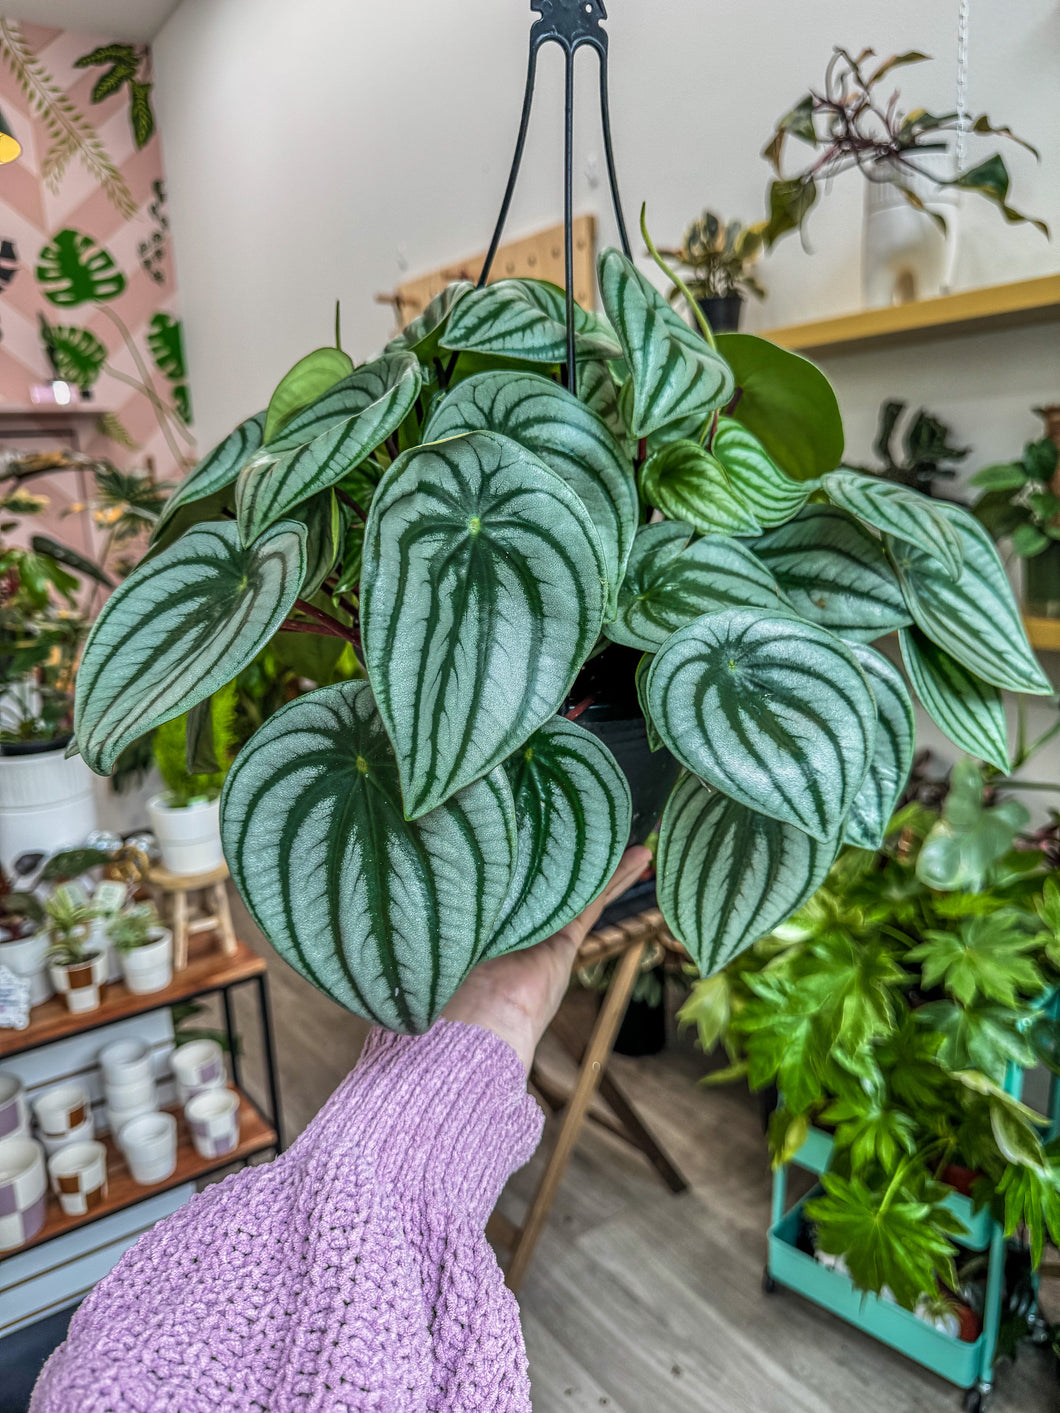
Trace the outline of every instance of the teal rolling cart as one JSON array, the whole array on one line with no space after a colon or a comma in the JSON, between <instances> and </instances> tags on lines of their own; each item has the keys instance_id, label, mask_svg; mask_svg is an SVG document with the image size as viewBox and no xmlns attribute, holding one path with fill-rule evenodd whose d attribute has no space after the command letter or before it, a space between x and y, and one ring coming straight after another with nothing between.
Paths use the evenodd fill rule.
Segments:
<instances>
[{"instance_id":1,"label":"teal rolling cart","mask_svg":"<svg viewBox=\"0 0 1060 1413\"><path fill-rule=\"evenodd\" d=\"M1006 1243L1002 1227L993 1221L988 1210L974 1212L970 1201L955 1192L947 1204L966 1228L960 1243L969 1250L989 1252L982 1334L974 1343L961 1341L894 1303L857 1290L848 1276L819 1262L797 1246L805 1198L786 1211L787 1169L781 1166L774 1175L767 1261L763 1284L768 1293L782 1286L806 1297L965 1390L963 1406L967 1413L981 1413L994 1383L994 1355L1001 1316ZM821 1130L811 1130L792 1162L817 1175L828 1169L832 1154L832 1138ZM1051 1140L1060 1130L1060 1082L1055 1075L1050 1080L1045 1137ZM1025 1071L1010 1063L1005 1078L1005 1091L1018 1099L1022 1096ZM1060 1011L1060 992L1053 992L1042 1005L1055 1018Z\"/></svg>"}]
</instances>

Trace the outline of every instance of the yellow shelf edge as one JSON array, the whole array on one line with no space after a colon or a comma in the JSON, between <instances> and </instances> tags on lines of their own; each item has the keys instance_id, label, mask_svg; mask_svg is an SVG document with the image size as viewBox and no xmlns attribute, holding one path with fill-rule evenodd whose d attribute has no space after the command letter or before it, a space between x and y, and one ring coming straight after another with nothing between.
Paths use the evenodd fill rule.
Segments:
<instances>
[{"instance_id":1,"label":"yellow shelf edge","mask_svg":"<svg viewBox=\"0 0 1060 1413\"><path fill-rule=\"evenodd\" d=\"M1033 647L1043 651L1060 652L1060 619L1028 616L1024 615L1024 625L1030 642Z\"/></svg>"}]
</instances>

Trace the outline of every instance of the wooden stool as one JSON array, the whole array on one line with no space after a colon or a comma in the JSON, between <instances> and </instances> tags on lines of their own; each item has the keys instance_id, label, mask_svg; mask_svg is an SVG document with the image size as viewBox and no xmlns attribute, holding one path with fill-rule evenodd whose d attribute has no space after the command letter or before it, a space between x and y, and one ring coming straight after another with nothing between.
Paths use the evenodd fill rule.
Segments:
<instances>
[{"instance_id":1,"label":"wooden stool","mask_svg":"<svg viewBox=\"0 0 1060 1413\"><path fill-rule=\"evenodd\" d=\"M495 1212L487 1227L487 1235L510 1252L506 1275L507 1285L515 1292L524 1278L584 1122L593 1117L589 1108L598 1090L617 1122L600 1121L607 1127L646 1155L673 1193L684 1191L689 1183L663 1149L616 1080L605 1071L648 945L657 940L667 951L681 950L668 931L660 911L654 909L588 935L578 952L576 968L617 957L618 962L587 1044L582 1044L555 1022L551 1030L579 1065L576 1083L569 1096L562 1096L546 1084L534 1066L529 1079L554 1114L563 1113L556 1141L521 1227Z\"/></svg>"},{"instance_id":2,"label":"wooden stool","mask_svg":"<svg viewBox=\"0 0 1060 1413\"><path fill-rule=\"evenodd\" d=\"M160 865L152 865L147 874L147 881L155 893L160 914L169 921L174 936L174 971L183 970L187 964L189 936L204 932L217 932L220 937L222 952L231 956L236 950L236 941L225 883L229 876L228 866L223 862L218 868L202 874L190 875L174 874ZM201 894L201 908L192 915L189 904L190 894Z\"/></svg>"}]
</instances>

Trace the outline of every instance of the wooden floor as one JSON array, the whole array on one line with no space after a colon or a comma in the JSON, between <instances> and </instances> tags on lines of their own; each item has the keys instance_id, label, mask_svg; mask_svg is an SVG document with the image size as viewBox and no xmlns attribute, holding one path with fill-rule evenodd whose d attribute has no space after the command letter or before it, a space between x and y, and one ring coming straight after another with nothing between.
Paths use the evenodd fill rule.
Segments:
<instances>
[{"instance_id":1,"label":"wooden floor","mask_svg":"<svg viewBox=\"0 0 1060 1413\"><path fill-rule=\"evenodd\" d=\"M956 1413L961 1401L954 1388L791 1293L762 1294L760 1282L769 1204L769 1174L756 1104L741 1088L703 1090L695 1081L705 1070L704 1058L687 1048L646 1060L615 1059L616 1073L693 1184L678 1198L668 1193L644 1159L599 1127L591 1124L579 1145L521 1294L522 1320L530 1360L534 1413L833 1413ZM270 972L288 1140L300 1131L355 1061L367 1029L276 960ZM1002 1369L990 1413L1055 1413L1060 1406L1060 1383L1043 1353L1027 1348L1015 1365ZM499 1207L519 1220L541 1158L511 1180ZM236 1006L246 1039L250 1078L261 1065L249 997ZM272 958L237 903L237 932ZM543 1054L551 1075L564 1075L561 1053L547 1042ZM588 1018L589 997L581 992L571 1003ZM1050 1291L1052 1310L1060 1316L1060 1292Z\"/></svg>"}]
</instances>

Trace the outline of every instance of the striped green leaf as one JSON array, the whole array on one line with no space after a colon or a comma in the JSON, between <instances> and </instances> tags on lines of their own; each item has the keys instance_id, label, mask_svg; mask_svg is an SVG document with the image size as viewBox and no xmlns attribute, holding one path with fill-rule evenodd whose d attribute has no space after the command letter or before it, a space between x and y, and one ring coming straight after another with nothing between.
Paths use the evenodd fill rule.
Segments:
<instances>
[{"instance_id":1,"label":"striped green leaf","mask_svg":"<svg viewBox=\"0 0 1060 1413\"><path fill-rule=\"evenodd\" d=\"M767 935L794 913L823 883L836 853L835 842L821 842L799 829L756 812L706 787L694 776L684 776L674 789L664 811L659 838L657 890L658 903L672 932L687 947L702 977L716 972L761 937Z\"/></svg>"},{"instance_id":2,"label":"striped green leaf","mask_svg":"<svg viewBox=\"0 0 1060 1413\"><path fill-rule=\"evenodd\" d=\"M1053 690L1032 652L1018 609L997 551L985 529L963 508L939 502L937 508L957 534L963 549L963 568L957 581L951 580L934 557L904 541L884 537L916 627L970 671L990 684L1018 692L1045 695Z\"/></svg>"},{"instance_id":3,"label":"striped green leaf","mask_svg":"<svg viewBox=\"0 0 1060 1413\"><path fill-rule=\"evenodd\" d=\"M241 469L236 487L236 507L241 536L249 544L269 526L313 494L333 486L399 426L414 403L421 387L420 363L410 354L388 355L362 367L340 381L287 424L277 440L262 447Z\"/></svg>"},{"instance_id":4,"label":"striped green leaf","mask_svg":"<svg viewBox=\"0 0 1060 1413\"><path fill-rule=\"evenodd\" d=\"M282 957L314 985L352 1012L397 1031L420 1033L428 1029L484 948L507 892L515 863L515 819L510 787L501 768L463 790L438 809L411 823L404 818L396 762L367 682L353 680L320 689L295 700L268 719L238 755L226 782L221 805L223 847L234 881L250 913Z\"/></svg>"},{"instance_id":5,"label":"striped green leaf","mask_svg":"<svg viewBox=\"0 0 1060 1413\"><path fill-rule=\"evenodd\" d=\"M463 297L452 314L441 345L450 350L509 356L536 363L559 364L567 359L566 306L564 290L546 281L527 279L504 279L475 290ZM621 356L621 349L605 319L575 304L576 358L615 358Z\"/></svg>"},{"instance_id":6,"label":"striped green leaf","mask_svg":"<svg viewBox=\"0 0 1060 1413\"><path fill-rule=\"evenodd\" d=\"M647 697L647 680L654 654L645 652L638 661L635 671L635 683L640 710L645 722L646 734L650 751L654 753L664 748L664 744L652 720Z\"/></svg>"},{"instance_id":7,"label":"striped green leaf","mask_svg":"<svg viewBox=\"0 0 1060 1413\"><path fill-rule=\"evenodd\" d=\"M307 531L305 580L300 591L300 597L310 599L316 594L335 564L343 548L347 530L352 514L341 504L333 491L327 490L313 497L298 508L291 518L305 525Z\"/></svg>"},{"instance_id":8,"label":"striped green leaf","mask_svg":"<svg viewBox=\"0 0 1060 1413\"><path fill-rule=\"evenodd\" d=\"M763 527L773 526L788 520L805 504L811 488L807 483L794 481L778 467L755 435L731 417L718 418L718 424L711 446L712 452L724 468L731 487Z\"/></svg>"},{"instance_id":9,"label":"striped green leaf","mask_svg":"<svg viewBox=\"0 0 1060 1413\"><path fill-rule=\"evenodd\" d=\"M870 641L911 622L906 600L881 543L845 511L827 505L809 504L791 521L769 531L750 546L772 574L799 614L849 640Z\"/></svg>"},{"instance_id":10,"label":"striped green leaf","mask_svg":"<svg viewBox=\"0 0 1060 1413\"><path fill-rule=\"evenodd\" d=\"M696 417L703 426L711 412L731 401L735 387L728 364L670 308L666 300L621 252L610 248L602 253L598 266L602 300L619 339L631 373L633 389L632 434L639 439L677 419Z\"/></svg>"},{"instance_id":11,"label":"striped green leaf","mask_svg":"<svg viewBox=\"0 0 1060 1413\"><path fill-rule=\"evenodd\" d=\"M266 415L263 440L268 443L274 440L285 425L314 402L338 382L355 371L352 359L338 348L324 347L315 350L298 361L280 381L270 400Z\"/></svg>"},{"instance_id":12,"label":"striped green leaf","mask_svg":"<svg viewBox=\"0 0 1060 1413\"><path fill-rule=\"evenodd\" d=\"M617 619L604 627L608 638L653 653L672 633L706 613L725 608L755 606L766 610L790 607L769 571L741 542L719 535L707 535L689 544L690 527L676 521L662 521L639 529L620 590Z\"/></svg>"},{"instance_id":13,"label":"striped green leaf","mask_svg":"<svg viewBox=\"0 0 1060 1413\"><path fill-rule=\"evenodd\" d=\"M458 280L451 283L430 301L422 313L410 322L405 329L387 344L384 352L391 353L407 352L415 354L422 363L429 362L435 355L456 303L475 289L473 283L466 280Z\"/></svg>"},{"instance_id":14,"label":"striped green leaf","mask_svg":"<svg viewBox=\"0 0 1060 1413\"><path fill-rule=\"evenodd\" d=\"M517 867L485 955L496 956L524 948L552 935L581 912L602 891L618 864L630 834L632 810L628 782L609 751L595 736L578 725L558 717L546 722L504 765L514 797L518 838Z\"/></svg>"},{"instance_id":15,"label":"striped green leaf","mask_svg":"<svg viewBox=\"0 0 1060 1413\"><path fill-rule=\"evenodd\" d=\"M577 398L598 415L605 423L631 460L636 447L620 408L619 393L619 380L613 370L615 366L603 360L585 359L578 364Z\"/></svg>"},{"instance_id":16,"label":"striped green leaf","mask_svg":"<svg viewBox=\"0 0 1060 1413\"><path fill-rule=\"evenodd\" d=\"M503 434L535 454L568 484L585 506L597 530L604 553L610 590L608 617L613 617L617 596L639 518L639 507L632 466L602 420L562 387L540 376L499 371L479 374L463 382L441 400L428 423L423 439L427 443L482 429Z\"/></svg>"},{"instance_id":17,"label":"striped green leaf","mask_svg":"<svg viewBox=\"0 0 1060 1413\"><path fill-rule=\"evenodd\" d=\"M213 495L235 482L241 467L261 447L266 413L264 409L239 425L210 452L206 455L177 487L167 501L153 529L151 539L153 545L157 542L177 511L185 506Z\"/></svg>"},{"instance_id":18,"label":"striped green leaf","mask_svg":"<svg viewBox=\"0 0 1060 1413\"><path fill-rule=\"evenodd\" d=\"M908 486L841 468L824 476L820 484L833 504L853 514L877 530L917 547L939 562L949 577L955 579L960 575L963 561L963 545L955 529L938 502Z\"/></svg>"},{"instance_id":19,"label":"striped green leaf","mask_svg":"<svg viewBox=\"0 0 1060 1413\"><path fill-rule=\"evenodd\" d=\"M733 485L720 461L696 441L681 439L669 443L650 456L642 468L640 482L641 495L647 503L661 510L669 518L687 522L703 534L758 534L762 528L749 506Z\"/></svg>"},{"instance_id":20,"label":"striped green leaf","mask_svg":"<svg viewBox=\"0 0 1060 1413\"><path fill-rule=\"evenodd\" d=\"M824 629L776 609L768 616L756 609L732 609L706 615L672 635L657 653L648 676L648 699L652 717L666 746L688 770L747 807L794 826L819 839L835 839L865 777L873 753L876 731L876 707L868 682L849 647Z\"/></svg>"},{"instance_id":21,"label":"striped green leaf","mask_svg":"<svg viewBox=\"0 0 1060 1413\"><path fill-rule=\"evenodd\" d=\"M523 447L496 433L477 432L404 453L386 473L375 496L366 530L362 579L362 634L370 680L397 754L407 815L416 819L501 762L557 711L601 628L606 597L606 568L598 536L580 500L559 477Z\"/></svg>"},{"instance_id":22,"label":"striped green leaf","mask_svg":"<svg viewBox=\"0 0 1060 1413\"><path fill-rule=\"evenodd\" d=\"M107 775L124 746L160 724L182 714L233 679L271 639L293 605L306 574L305 526L282 521L250 547L242 546L234 522L204 523L135 569L106 602L87 641L76 680L75 733L82 756L94 771Z\"/></svg>"},{"instance_id":23,"label":"striped green leaf","mask_svg":"<svg viewBox=\"0 0 1060 1413\"><path fill-rule=\"evenodd\" d=\"M1005 772L1010 769L1005 712L1001 690L977 677L914 627L900 633L902 656L914 691L930 717L943 733L961 749Z\"/></svg>"},{"instance_id":24,"label":"striped green leaf","mask_svg":"<svg viewBox=\"0 0 1060 1413\"><path fill-rule=\"evenodd\" d=\"M913 704L901 674L887 659L867 645L852 644L851 649L867 678L877 705L877 731L874 750L868 772L848 816L844 835L845 841L863 848L875 850L881 847L889 821L908 778L915 745L915 717Z\"/></svg>"}]
</instances>

